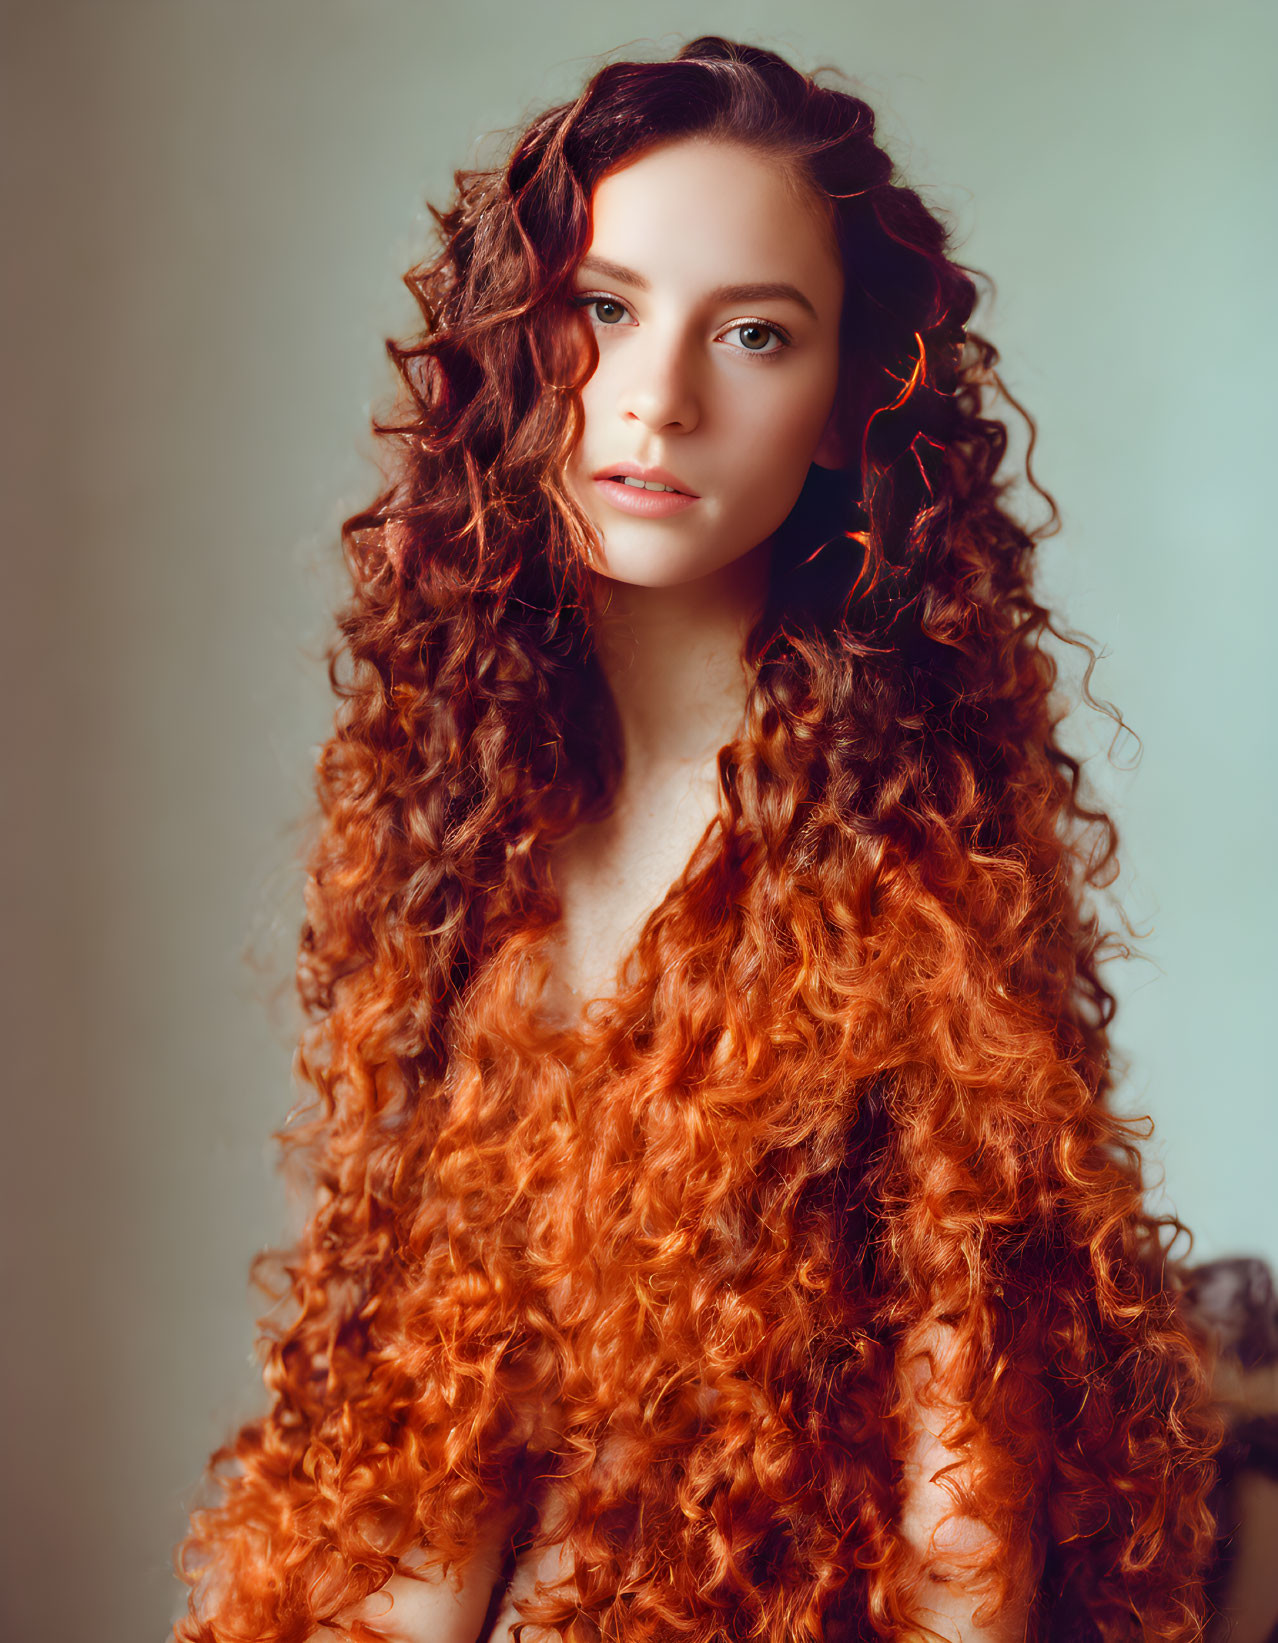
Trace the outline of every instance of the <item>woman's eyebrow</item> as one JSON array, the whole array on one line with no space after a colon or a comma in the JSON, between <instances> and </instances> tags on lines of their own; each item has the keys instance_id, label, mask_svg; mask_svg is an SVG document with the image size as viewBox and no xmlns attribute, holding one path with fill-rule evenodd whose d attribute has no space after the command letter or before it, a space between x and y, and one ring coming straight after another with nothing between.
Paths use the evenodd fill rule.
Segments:
<instances>
[{"instance_id":1,"label":"woman's eyebrow","mask_svg":"<svg viewBox=\"0 0 1278 1643\"><path fill-rule=\"evenodd\" d=\"M814 319L818 318L815 308L809 299L794 285L783 282L762 282L719 286L707 294L711 303L791 300L806 310ZM650 290L650 282L633 270L604 258L588 255L582 258L579 267L583 271L598 274L617 283L627 284L641 291Z\"/></svg>"}]
</instances>

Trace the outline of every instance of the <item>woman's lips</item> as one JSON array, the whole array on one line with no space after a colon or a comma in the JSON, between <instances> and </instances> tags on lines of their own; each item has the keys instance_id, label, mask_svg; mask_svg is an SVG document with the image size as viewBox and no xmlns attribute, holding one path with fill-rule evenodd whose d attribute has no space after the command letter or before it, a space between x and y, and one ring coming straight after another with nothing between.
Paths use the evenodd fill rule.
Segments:
<instances>
[{"instance_id":1,"label":"woman's lips","mask_svg":"<svg viewBox=\"0 0 1278 1643\"><path fill-rule=\"evenodd\" d=\"M678 491L650 490L629 485L619 480L600 476L593 481L597 489L610 504L622 512L641 517L658 518L675 514L694 504L699 498Z\"/></svg>"}]
</instances>

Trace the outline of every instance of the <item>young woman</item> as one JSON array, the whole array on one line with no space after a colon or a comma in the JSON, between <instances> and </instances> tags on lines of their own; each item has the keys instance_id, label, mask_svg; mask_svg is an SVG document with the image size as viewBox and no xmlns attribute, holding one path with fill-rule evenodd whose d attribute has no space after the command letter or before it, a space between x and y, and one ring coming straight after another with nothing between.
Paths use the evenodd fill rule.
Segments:
<instances>
[{"instance_id":1,"label":"young woman","mask_svg":"<svg viewBox=\"0 0 1278 1643\"><path fill-rule=\"evenodd\" d=\"M332 676L343 706L318 768L324 826L312 858L298 980L311 1020L298 1063L316 1098L285 1138L314 1179L314 1210L286 1274L267 1370L271 1409L216 1456L220 1491L183 1544L188 1643L357 1637L435 1643L524 1638L792 1642L823 1637L1190 1639L1199 1635L1215 1425L1163 1225L1146 1216L1131 1128L1110 1112L1102 933L1085 897L1112 869L1114 829L1082 800L1031 579L1035 535L1004 509L994 348L966 329L976 289L918 196L894 181L867 106L761 51L705 37L664 63L614 63L521 135L504 169L459 174L439 258L410 278L426 324L395 357L407 389L384 494L344 529L354 587Z\"/></svg>"}]
</instances>

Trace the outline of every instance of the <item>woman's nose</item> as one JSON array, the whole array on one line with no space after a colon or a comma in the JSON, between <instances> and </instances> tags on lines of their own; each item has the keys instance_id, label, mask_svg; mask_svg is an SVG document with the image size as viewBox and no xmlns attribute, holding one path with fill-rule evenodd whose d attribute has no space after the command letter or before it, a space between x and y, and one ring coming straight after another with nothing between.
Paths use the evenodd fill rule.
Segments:
<instances>
[{"instance_id":1,"label":"woman's nose","mask_svg":"<svg viewBox=\"0 0 1278 1643\"><path fill-rule=\"evenodd\" d=\"M624 420L637 420L652 432L674 431L690 432L700 420L700 398L694 367L685 344L673 337L666 340L645 338L627 362L630 369L621 393L619 408Z\"/></svg>"}]
</instances>

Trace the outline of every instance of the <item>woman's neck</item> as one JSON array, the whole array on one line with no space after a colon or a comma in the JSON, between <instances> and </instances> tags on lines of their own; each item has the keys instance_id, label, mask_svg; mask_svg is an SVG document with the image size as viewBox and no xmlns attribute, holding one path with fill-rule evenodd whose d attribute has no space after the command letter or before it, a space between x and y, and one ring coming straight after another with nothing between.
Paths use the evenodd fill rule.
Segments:
<instances>
[{"instance_id":1,"label":"woman's neck","mask_svg":"<svg viewBox=\"0 0 1278 1643\"><path fill-rule=\"evenodd\" d=\"M625 760L623 786L705 763L740 731L748 687L742 653L745 637L762 610L767 591L770 545L767 541L715 573L675 587L644 587L597 578L597 650L620 719Z\"/></svg>"}]
</instances>

